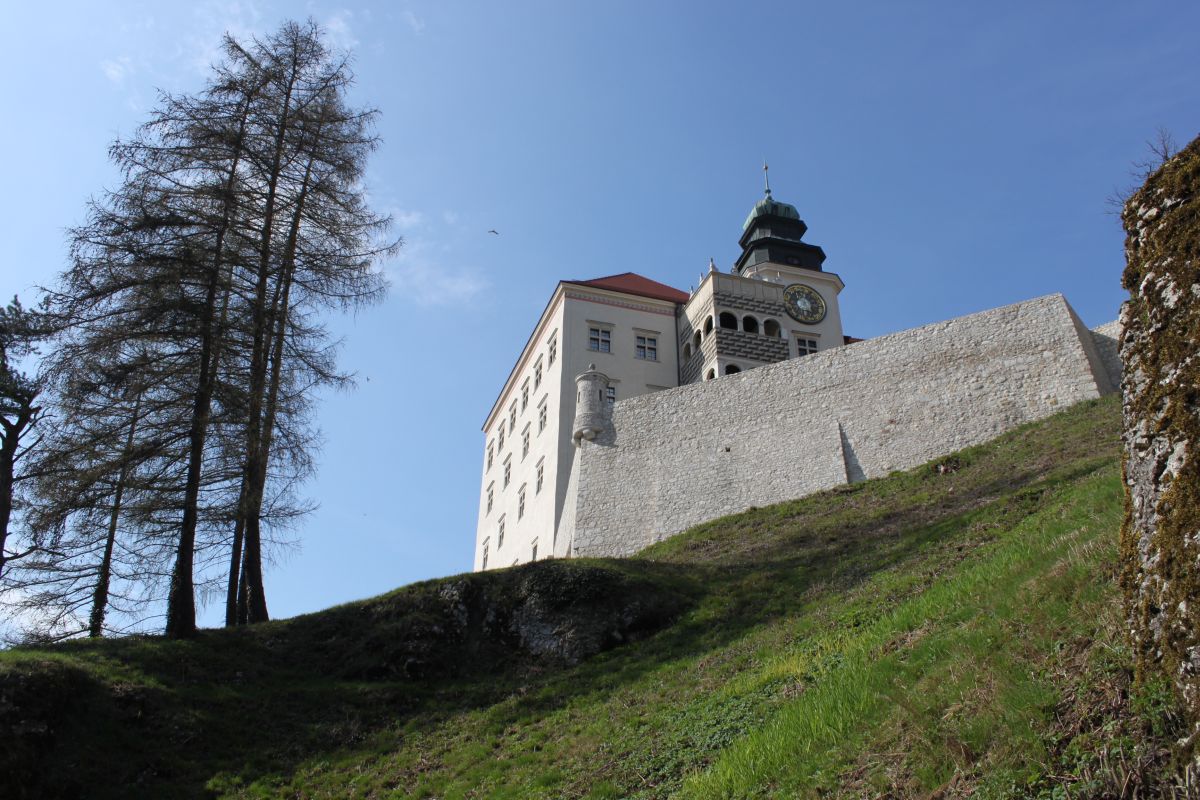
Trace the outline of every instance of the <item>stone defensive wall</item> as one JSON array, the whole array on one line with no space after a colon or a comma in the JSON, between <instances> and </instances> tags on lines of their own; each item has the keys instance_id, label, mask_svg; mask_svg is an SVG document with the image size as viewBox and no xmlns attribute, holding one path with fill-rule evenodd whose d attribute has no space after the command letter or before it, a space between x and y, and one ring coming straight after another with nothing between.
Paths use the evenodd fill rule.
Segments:
<instances>
[{"instance_id":1,"label":"stone defensive wall","mask_svg":"<svg viewBox=\"0 0 1200 800\"><path fill-rule=\"evenodd\" d=\"M845 346L720 378L618 401L612 408L610 425L576 450L570 493L556 536L556 553L580 556L623 556L707 520L914 467L949 452L984 442L1023 423L1045 417L1075 403L1113 391L1119 380L1115 326L1088 331L1060 293Z\"/></svg>"}]
</instances>

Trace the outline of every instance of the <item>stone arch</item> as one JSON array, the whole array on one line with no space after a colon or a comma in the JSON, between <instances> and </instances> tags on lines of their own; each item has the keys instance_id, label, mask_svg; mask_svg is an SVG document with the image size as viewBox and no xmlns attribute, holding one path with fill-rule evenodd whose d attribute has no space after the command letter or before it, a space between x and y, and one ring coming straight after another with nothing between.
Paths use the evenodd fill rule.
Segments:
<instances>
[{"instance_id":1,"label":"stone arch","mask_svg":"<svg viewBox=\"0 0 1200 800\"><path fill-rule=\"evenodd\" d=\"M709 335L713 330L714 325L712 316L711 315L706 318L703 330L705 336Z\"/></svg>"},{"instance_id":2,"label":"stone arch","mask_svg":"<svg viewBox=\"0 0 1200 800\"><path fill-rule=\"evenodd\" d=\"M692 342L692 346L694 351L698 353L700 351L702 339L701 336L701 332L697 330L694 334Z\"/></svg>"},{"instance_id":3,"label":"stone arch","mask_svg":"<svg viewBox=\"0 0 1200 800\"><path fill-rule=\"evenodd\" d=\"M727 375L739 374L742 370L737 365L733 364L729 364L725 367L724 374Z\"/></svg>"},{"instance_id":4,"label":"stone arch","mask_svg":"<svg viewBox=\"0 0 1200 800\"><path fill-rule=\"evenodd\" d=\"M771 319L766 319L763 325L763 334L768 337L777 338L781 337L781 327L778 321Z\"/></svg>"},{"instance_id":5,"label":"stone arch","mask_svg":"<svg viewBox=\"0 0 1200 800\"><path fill-rule=\"evenodd\" d=\"M755 334L759 333L759 323L756 317L747 314L742 321L742 331Z\"/></svg>"},{"instance_id":6,"label":"stone arch","mask_svg":"<svg viewBox=\"0 0 1200 800\"><path fill-rule=\"evenodd\" d=\"M691 358L692 352L692 346L690 342L685 344L683 350L683 357L685 361Z\"/></svg>"},{"instance_id":7,"label":"stone arch","mask_svg":"<svg viewBox=\"0 0 1200 800\"><path fill-rule=\"evenodd\" d=\"M711 380L715 378L715 369L710 368L705 375L704 381Z\"/></svg>"},{"instance_id":8,"label":"stone arch","mask_svg":"<svg viewBox=\"0 0 1200 800\"><path fill-rule=\"evenodd\" d=\"M738 330L738 321L736 315L730 312L721 312L719 316L719 327L723 329Z\"/></svg>"}]
</instances>

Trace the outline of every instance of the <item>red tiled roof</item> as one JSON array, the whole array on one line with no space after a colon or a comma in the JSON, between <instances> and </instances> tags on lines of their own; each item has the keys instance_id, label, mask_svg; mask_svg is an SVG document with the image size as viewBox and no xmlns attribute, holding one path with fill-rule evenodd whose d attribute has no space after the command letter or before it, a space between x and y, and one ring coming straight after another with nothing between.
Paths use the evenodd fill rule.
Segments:
<instances>
[{"instance_id":1,"label":"red tiled roof","mask_svg":"<svg viewBox=\"0 0 1200 800\"><path fill-rule=\"evenodd\" d=\"M588 286L682 304L686 303L689 297L687 293L632 272L618 274L589 280L566 281L569 283Z\"/></svg>"}]
</instances>

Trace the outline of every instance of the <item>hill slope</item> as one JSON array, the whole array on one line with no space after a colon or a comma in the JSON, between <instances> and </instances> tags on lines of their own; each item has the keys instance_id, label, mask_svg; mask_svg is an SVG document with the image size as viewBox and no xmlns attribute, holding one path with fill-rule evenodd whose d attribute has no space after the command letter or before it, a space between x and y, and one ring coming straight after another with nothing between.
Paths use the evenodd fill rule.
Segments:
<instances>
[{"instance_id":1,"label":"hill slope","mask_svg":"<svg viewBox=\"0 0 1200 800\"><path fill-rule=\"evenodd\" d=\"M0 653L0 736L14 743L0 759L19 796L452 797L563 797L928 796L1026 797L1070 788L1071 796L1116 796L1132 787L1149 788L1168 761L1162 743L1177 731L1167 694L1152 686L1130 697L1112 564L1121 512L1117 403L1107 397L917 470L714 521L625 560L551 562L418 584L385 596L246 631L212 631L186 644L145 638Z\"/></svg>"}]
</instances>

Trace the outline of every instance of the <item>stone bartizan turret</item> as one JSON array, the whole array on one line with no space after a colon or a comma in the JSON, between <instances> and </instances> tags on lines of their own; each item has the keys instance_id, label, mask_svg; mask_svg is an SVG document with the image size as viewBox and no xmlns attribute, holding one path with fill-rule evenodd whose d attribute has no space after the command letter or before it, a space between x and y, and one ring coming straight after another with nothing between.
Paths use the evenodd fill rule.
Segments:
<instances>
[{"instance_id":1,"label":"stone bartizan turret","mask_svg":"<svg viewBox=\"0 0 1200 800\"><path fill-rule=\"evenodd\" d=\"M606 397L610 382L609 377L596 369L596 364L590 363L586 371L576 377L577 389L577 397L576 412L573 425L573 441L578 447L584 439L591 441L598 435L607 430L611 424L610 406Z\"/></svg>"}]
</instances>

